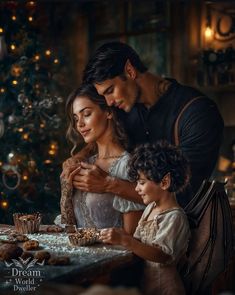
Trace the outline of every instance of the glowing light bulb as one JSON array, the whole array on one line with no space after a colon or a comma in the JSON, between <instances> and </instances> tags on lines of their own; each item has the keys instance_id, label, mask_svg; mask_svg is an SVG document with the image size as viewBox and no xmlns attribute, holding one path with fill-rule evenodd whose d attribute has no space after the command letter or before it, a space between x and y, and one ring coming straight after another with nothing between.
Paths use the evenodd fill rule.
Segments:
<instances>
[{"instance_id":1,"label":"glowing light bulb","mask_svg":"<svg viewBox=\"0 0 235 295\"><path fill-rule=\"evenodd\" d=\"M3 164L4 163L0 161L0 168Z\"/></svg>"},{"instance_id":2,"label":"glowing light bulb","mask_svg":"<svg viewBox=\"0 0 235 295\"><path fill-rule=\"evenodd\" d=\"M5 91L4 87L3 89L2 87L0 90L1 93L4 93Z\"/></svg>"},{"instance_id":3,"label":"glowing light bulb","mask_svg":"<svg viewBox=\"0 0 235 295\"><path fill-rule=\"evenodd\" d=\"M22 179L26 181L27 179L28 181L28 176L27 175L23 175Z\"/></svg>"},{"instance_id":4,"label":"glowing light bulb","mask_svg":"<svg viewBox=\"0 0 235 295\"><path fill-rule=\"evenodd\" d=\"M51 155L55 155L56 151L55 153L55 150L50 150L47 152Z\"/></svg>"},{"instance_id":5,"label":"glowing light bulb","mask_svg":"<svg viewBox=\"0 0 235 295\"><path fill-rule=\"evenodd\" d=\"M23 128L19 128L18 131L19 132L21 133L25 130Z\"/></svg>"},{"instance_id":6,"label":"glowing light bulb","mask_svg":"<svg viewBox=\"0 0 235 295\"><path fill-rule=\"evenodd\" d=\"M209 26L207 26L204 33L205 34L205 38L208 40L211 40L213 36L213 31L211 27Z\"/></svg>"},{"instance_id":7,"label":"glowing light bulb","mask_svg":"<svg viewBox=\"0 0 235 295\"><path fill-rule=\"evenodd\" d=\"M51 54L51 51L50 50L46 50L45 54L48 56L52 55Z\"/></svg>"},{"instance_id":8,"label":"glowing light bulb","mask_svg":"<svg viewBox=\"0 0 235 295\"><path fill-rule=\"evenodd\" d=\"M52 162L52 161L48 159L43 162L46 164L51 164Z\"/></svg>"},{"instance_id":9,"label":"glowing light bulb","mask_svg":"<svg viewBox=\"0 0 235 295\"><path fill-rule=\"evenodd\" d=\"M1 203L1 207L4 209L8 207L8 202L6 201L2 201Z\"/></svg>"},{"instance_id":10,"label":"glowing light bulb","mask_svg":"<svg viewBox=\"0 0 235 295\"><path fill-rule=\"evenodd\" d=\"M45 124L41 123L40 126L40 128L44 128L45 126Z\"/></svg>"},{"instance_id":11,"label":"glowing light bulb","mask_svg":"<svg viewBox=\"0 0 235 295\"><path fill-rule=\"evenodd\" d=\"M12 50L15 50L16 48L17 47L13 44L10 45L12 46L10 46Z\"/></svg>"},{"instance_id":12,"label":"glowing light bulb","mask_svg":"<svg viewBox=\"0 0 235 295\"><path fill-rule=\"evenodd\" d=\"M4 31L2 27L0 27L0 33L3 33Z\"/></svg>"},{"instance_id":13,"label":"glowing light bulb","mask_svg":"<svg viewBox=\"0 0 235 295\"><path fill-rule=\"evenodd\" d=\"M56 145L55 144L51 144L50 146L52 150L55 149L56 149Z\"/></svg>"},{"instance_id":14,"label":"glowing light bulb","mask_svg":"<svg viewBox=\"0 0 235 295\"><path fill-rule=\"evenodd\" d=\"M28 19L31 23L33 21L33 17L31 16L29 16Z\"/></svg>"},{"instance_id":15,"label":"glowing light bulb","mask_svg":"<svg viewBox=\"0 0 235 295\"><path fill-rule=\"evenodd\" d=\"M32 6L34 6L35 2L34 1L30 1L29 4Z\"/></svg>"},{"instance_id":16,"label":"glowing light bulb","mask_svg":"<svg viewBox=\"0 0 235 295\"><path fill-rule=\"evenodd\" d=\"M17 85L18 83L18 81L17 80L13 80L12 83L13 85Z\"/></svg>"},{"instance_id":17,"label":"glowing light bulb","mask_svg":"<svg viewBox=\"0 0 235 295\"><path fill-rule=\"evenodd\" d=\"M13 22L14 21L16 20L16 16L14 14L12 17Z\"/></svg>"},{"instance_id":18,"label":"glowing light bulb","mask_svg":"<svg viewBox=\"0 0 235 295\"><path fill-rule=\"evenodd\" d=\"M12 152L8 154L8 156L10 159L14 157L14 152L13 154Z\"/></svg>"},{"instance_id":19,"label":"glowing light bulb","mask_svg":"<svg viewBox=\"0 0 235 295\"><path fill-rule=\"evenodd\" d=\"M29 136L26 132L24 135L23 133L23 139L28 140Z\"/></svg>"},{"instance_id":20,"label":"glowing light bulb","mask_svg":"<svg viewBox=\"0 0 235 295\"><path fill-rule=\"evenodd\" d=\"M58 59L54 59L54 63L57 64L59 63L59 60Z\"/></svg>"},{"instance_id":21,"label":"glowing light bulb","mask_svg":"<svg viewBox=\"0 0 235 295\"><path fill-rule=\"evenodd\" d=\"M35 60L39 60L40 58L40 56L39 55L35 55Z\"/></svg>"}]
</instances>

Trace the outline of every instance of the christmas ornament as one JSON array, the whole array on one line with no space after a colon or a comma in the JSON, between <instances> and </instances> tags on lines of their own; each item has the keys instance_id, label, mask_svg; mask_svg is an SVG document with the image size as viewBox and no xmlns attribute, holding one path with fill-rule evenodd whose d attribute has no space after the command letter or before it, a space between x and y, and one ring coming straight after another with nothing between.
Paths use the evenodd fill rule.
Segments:
<instances>
[{"instance_id":1,"label":"christmas ornament","mask_svg":"<svg viewBox=\"0 0 235 295\"><path fill-rule=\"evenodd\" d=\"M13 114L8 116L8 120L9 124L15 124L17 121L17 117Z\"/></svg>"},{"instance_id":2,"label":"christmas ornament","mask_svg":"<svg viewBox=\"0 0 235 295\"><path fill-rule=\"evenodd\" d=\"M17 98L18 102L21 104L25 103L26 101L26 96L22 93L20 93Z\"/></svg>"},{"instance_id":3,"label":"christmas ornament","mask_svg":"<svg viewBox=\"0 0 235 295\"><path fill-rule=\"evenodd\" d=\"M21 67L18 65L13 65L11 68L11 75L15 77L19 77L21 74L23 70L22 67Z\"/></svg>"},{"instance_id":4,"label":"christmas ornament","mask_svg":"<svg viewBox=\"0 0 235 295\"><path fill-rule=\"evenodd\" d=\"M17 166L5 164L5 165L2 166L2 182L5 187L10 190L14 190L18 188L20 184L21 175L20 174L18 170Z\"/></svg>"},{"instance_id":5,"label":"christmas ornament","mask_svg":"<svg viewBox=\"0 0 235 295\"><path fill-rule=\"evenodd\" d=\"M52 121L51 119L52 123L52 126L56 129L60 127L61 122L61 118L56 114L55 113L52 117Z\"/></svg>"}]
</instances>

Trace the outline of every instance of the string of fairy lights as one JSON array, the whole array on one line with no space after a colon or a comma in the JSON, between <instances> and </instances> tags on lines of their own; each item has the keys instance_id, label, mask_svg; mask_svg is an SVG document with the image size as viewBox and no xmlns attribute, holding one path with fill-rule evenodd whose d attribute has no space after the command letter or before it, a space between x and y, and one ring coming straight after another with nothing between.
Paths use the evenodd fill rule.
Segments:
<instances>
[{"instance_id":1,"label":"string of fairy lights","mask_svg":"<svg viewBox=\"0 0 235 295\"><path fill-rule=\"evenodd\" d=\"M14 206L12 199L17 200L23 199L32 203L32 194L52 194L53 190L58 190L58 183L50 176L55 173L58 166L59 139L62 120L59 114L63 100L60 94L57 76L61 66L61 58L50 48L42 48L42 43L39 39L37 5L36 1L6 1L0 4L0 38L0 172L0 208L5 211Z\"/></svg>"}]
</instances>

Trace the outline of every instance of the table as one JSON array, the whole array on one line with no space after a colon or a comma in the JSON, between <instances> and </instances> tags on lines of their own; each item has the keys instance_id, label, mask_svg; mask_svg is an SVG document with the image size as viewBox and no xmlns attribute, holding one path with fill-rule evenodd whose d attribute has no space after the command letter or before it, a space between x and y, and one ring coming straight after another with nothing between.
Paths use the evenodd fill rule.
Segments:
<instances>
[{"instance_id":1,"label":"table","mask_svg":"<svg viewBox=\"0 0 235 295\"><path fill-rule=\"evenodd\" d=\"M69 256L72 264L65 266L54 266L44 265L42 269L42 281L38 283L40 285L48 281L59 283L82 285L86 286L95 282L115 285L119 284L133 286L138 284L142 269L141 262L133 253L119 246L112 246L101 244L96 244L84 247L75 247L69 246L67 234L63 233L50 234L46 233L27 234L28 238L38 240L41 247L41 249L49 251L53 255L59 256L64 255ZM0 292L6 288L9 289L13 287L11 283L7 283L6 272L7 268L4 262L0 262ZM4 230L13 228L9 226L0 225L0 238L4 239L7 237L3 233Z\"/></svg>"}]
</instances>

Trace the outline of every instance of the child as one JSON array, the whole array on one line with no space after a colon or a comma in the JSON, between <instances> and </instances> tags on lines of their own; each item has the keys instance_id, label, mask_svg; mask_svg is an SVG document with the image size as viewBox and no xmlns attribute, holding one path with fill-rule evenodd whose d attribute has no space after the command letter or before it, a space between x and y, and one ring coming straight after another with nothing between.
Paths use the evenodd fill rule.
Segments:
<instances>
[{"instance_id":1,"label":"child","mask_svg":"<svg viewBox=\"0 0 235 295\"><path fill-rule=\"evenodd\" d=\"M106 243L117 244L124 246L142 258L146 260L146 265L144 279L144 294L170 294L179 295L185 294L184 288L176 269L176 265L180 258L186 251L190 234L189 226L186 215L183 210L178 204L174 193L184 190L189 181L189 165L179 149L165 142L160 142L155 144L146 144L136 148L130 160L130 169L129 173L133 180L137 180L136 190L143 199L144 204L148 205L145 210L139 222L133 237L122 230L115 228L101 230L101 240Z\"/></svg>"}]
</instances>

